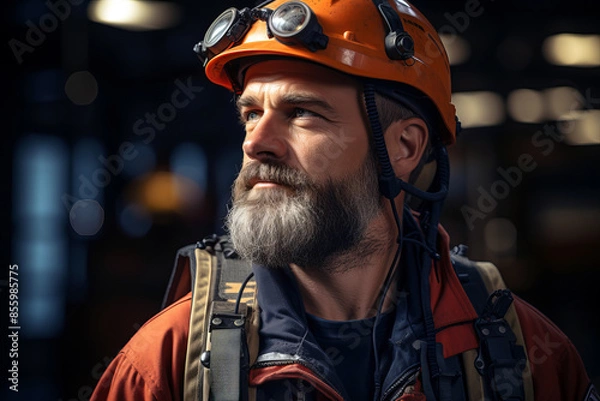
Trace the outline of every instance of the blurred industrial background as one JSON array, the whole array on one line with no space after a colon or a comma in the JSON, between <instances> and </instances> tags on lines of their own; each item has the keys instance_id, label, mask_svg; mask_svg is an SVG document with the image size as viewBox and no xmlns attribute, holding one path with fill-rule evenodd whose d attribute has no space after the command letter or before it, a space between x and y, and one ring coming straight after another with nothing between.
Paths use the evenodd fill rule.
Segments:
<instances>
[{"instance_id":1,"label":"blurred industrial background","mask_svg":"<svg viewBox=\"0 0 600 401\"><path fill-rule=\"evenodd\" d=\"M3 143L2 242L4 273L10 264L18 264L20 285L19 394L9 391L5 377L8 367L8 349L2 346L1 400L87 400L105 366L138 328L159 309L177 249L214 232L221 233L231 183L239 166L242 130L237 124L230 93L207 82L192 48L215 17L226 8L256 5L252 1L24 0L4 2L2 98ZM465 128L452 152L451 192L442 219L455 244L468 244L471 258L490 260L499 265L513 291L543 311L574 341L596 385L600 387L600 167L600 13L595 0L414 0L414 4L425 13L443 36L451 57L455 103ZM3 329L9 326L7 307L0 312Z\"/></svg>"}]
</instances>

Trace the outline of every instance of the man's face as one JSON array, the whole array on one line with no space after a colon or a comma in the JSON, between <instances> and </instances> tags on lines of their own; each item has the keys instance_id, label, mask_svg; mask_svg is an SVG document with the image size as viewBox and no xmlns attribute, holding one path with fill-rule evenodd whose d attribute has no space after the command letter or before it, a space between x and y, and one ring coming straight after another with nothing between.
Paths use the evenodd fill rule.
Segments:
<instances>
[{"instance_id":1,"label":"man's face","mask_svg":"<svg viewBox=\"0 0 600 401\"><path fill-rule=\"evenodd\" d=\"M293 263L303 267L325 268L329 257L375 241L366 237L365 232L370 221L381 212L377 183L376 164L369 150L368 137L357 84L354 80L322 67L303 62L278 60L261 62L250 67L247 72L245 88L238 102L241 118L246 128L246 137L243 145L244 157L242 169L233 186L233 206L227 218L227 223L234 245L241 256L270 267L285 266Z\"/></svg>"}]
</instances>

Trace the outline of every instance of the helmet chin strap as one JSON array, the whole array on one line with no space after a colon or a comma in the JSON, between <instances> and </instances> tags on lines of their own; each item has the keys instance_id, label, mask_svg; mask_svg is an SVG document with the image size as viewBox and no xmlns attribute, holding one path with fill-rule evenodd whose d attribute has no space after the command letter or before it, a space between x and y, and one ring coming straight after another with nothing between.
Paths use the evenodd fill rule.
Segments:
<instances>
[{"instance_id":1,"label":"helmet chin strap","mask_svg":"<svg viewBox=\"0 0 600 401\"><path fill-rule=\"evenodd\" d=\"M381 194L389 200L398 231L398 248L396 254L385 278L373 331L373 341L375 361L374 379L375 383L375 400L379 399L381 388L381 376L375 335L381 312L382 305L393 278L392 272L398 263L403 241L403 234L402 227L395 203L395 199L403 190L407 193L424 201L419 221L415 226L421 227L422 240L409 240L415 242L423 248L421 266L415 266L420 276L421 306L424 320L426 335L426 359L427 369L422 370L429 372L429 377L423 377L424 390L428 400L436 400L433 381L439 376L439 366L437 362L435 331L431 306L429 282L429 277L433 261L439 259L436 249L437 230L443 204L448 192L449 174L449 161L445 146L434 137L434 150L438 168L431 188L432 192L421 190L410 184L396 177L390 161L375 101L375 86L371 83L364 83L364 97L369 121L373 137L374 149L378 159L380 169L379 178L379 186ZM420 115L418 106L411 104L407 104ZM409 213L405 213L406 217L413 218Z\"/></svg>"}]
</instances>

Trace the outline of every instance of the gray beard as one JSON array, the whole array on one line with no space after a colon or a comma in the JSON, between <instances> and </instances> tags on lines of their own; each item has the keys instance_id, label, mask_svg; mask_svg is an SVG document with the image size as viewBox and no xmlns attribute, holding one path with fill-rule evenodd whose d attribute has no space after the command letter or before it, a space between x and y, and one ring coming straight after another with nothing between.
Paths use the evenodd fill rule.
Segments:
<instances>
[{"instance_id":1,"label":"gray beard","mask_svg":"<svg viewBox=\"0 0 600 401\"><path fill-rule=\"evenodd\" d=\"M272 162L262 163L254 162L245 166L234 183L233 190L233 205L225 219L234 247L240 256L258 264L273 268L295 264L301 267L325 271L340 270L331 263L334 258L349 261L350 253L364 257L380 249L381 238L373 238L366 234L368 225L382 210L378 189L375 159L369 155L358 173L335 182L330 179L324 184L318 185L313 182L303 173L281 164ZM252 177L277 182L285 187L261 189L250 195L249 181ZM349 269L357 263L347 263Z\"/></svg>"}]
</instances>

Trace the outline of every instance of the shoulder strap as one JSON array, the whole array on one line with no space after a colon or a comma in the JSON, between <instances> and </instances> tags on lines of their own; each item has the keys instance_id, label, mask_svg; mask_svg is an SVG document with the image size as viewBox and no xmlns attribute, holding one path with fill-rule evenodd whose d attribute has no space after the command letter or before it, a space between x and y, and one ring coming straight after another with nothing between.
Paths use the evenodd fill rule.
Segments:
<instances>
[{"instance_id":1,"label":"shoulder strap","mask_svg":"<svg viewBox=\"0 0 600 401\"><path fill-rule=\"evenodd\" d=\"M519 400L534 401L533 384L523 334L512 298L497 267L491 263L468 260L466 256L466 246L462 245L453 249L451 253L452 263L466 293L479 316L474 326L480 339L480 350L468 350L462 356L469 400L480 400L486 397L496 400Z\"/></svg>"},{"instance_id":2,"label":"shoulder strap","mask_svg":"<svg viewBox=\"0 0 600 401\"><path fill-rule=\"evenodd\" d=\"M184 380L184 401L203 401L210 400L221 401L253 399L254 391L247 395L248 387L246 381L248 367L251 361L255 360L258 349L258 314L255 310L256 303L255 283L247 283L247 290L240 299L240 309L235 311L236 299L244 282L252 271L250 263L239 259L231 247L227 237L218 237L213 235L194 245L182 248L178 253L169 285L163 303L164 307L192 290L192 299Z\"/></svg>"},{"instance_id":3,"label":"shoulder strap","mask_svg":"<svg viewBox=\"0 0 600 401\"><path fill-rule=\"evenodd\" d=\"M196 265L195 266L196 260L194 254L197 244L193 244L184 247L178 250L176 256L174 265L168 285L163 298L161 309L165 308L191 291L191 277L195 275Z\"/></svg>"}]
</instances>

